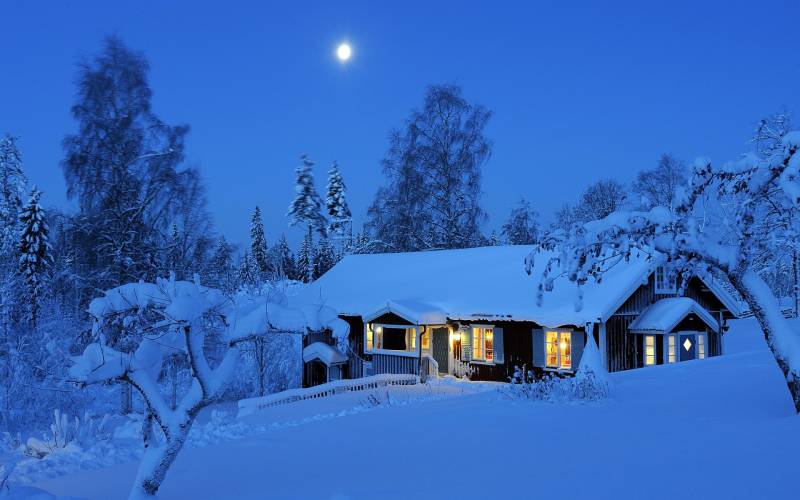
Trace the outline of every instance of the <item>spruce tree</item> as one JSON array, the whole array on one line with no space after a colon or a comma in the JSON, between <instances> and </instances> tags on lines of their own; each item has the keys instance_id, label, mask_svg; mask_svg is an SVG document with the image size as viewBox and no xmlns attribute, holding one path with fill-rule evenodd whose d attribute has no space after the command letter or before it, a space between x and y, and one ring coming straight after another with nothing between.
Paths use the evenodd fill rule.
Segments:
<instances>
[{"instance_id":1,"label":"spruce tree","mask_svg":"<svg viewBox=\"0 0 800 500\"><path fill-rule=\"evenodd\" d=\"M333 246L328 238L321 238L319 244L313 257L314 259L314 272L313 277L315 280L324 274L334 266L337 262L336 255Z\"/></svg>"},{"instance_id":2,"label":"spruce tree","mask_svg":"<svg viewBox=\"0 0 800 500\"><path fill-rule=\"evenodd\" d=\"M41 194L35 187L31 193L29 201L20 215L20 221L21 229L19 247L19 272L23 276L27 290L28 319L36 326L41 303L45 295L49 269L52 261L50 244L48 238L49 231L44 211L39 204Z\"/></svg>"},{"instance_id":3,"label":"spruce tree","mask_svg":"<svg viewBox=\"0 0 800 500\"><path fill-rule=\"evenodd\" d=\"M311 253L313 246L313 232L317 231L321 236L326 236L326 220L322 213L322 200L315 188L312 168L314 164L306 155L301 155L301 163L296 170L296 196L290 205L287 215L290 219L290 226L305 225L307 230L306 239L303 244L307 246L307 252L303 264L298 253L298 269L305 274L304 281L309 282L313 280L313 259Z\"/></svg>"},{"instance_id":4,"label":"spruce tree","mask_svg":"<svg viewBox=\"0 0 800 500\"><path fill-rule=\"evenodd\" d=\"M296 264L298 280L307 283L313 281L313 257L314 253L313 244L313 237L310 227L302 242L297 254Z\"/></svg>"},{"instance_id":5,"label":"spruce tree","mask_svg":"<svg viewBox=\"0 0 800 500\"><path fill-rule=\"evenodd\" d=\"M8 135L0 139L0 256L11 254L17 243L19 214L22 209L27 180L22 168L21 154L17 145L15 137Z\"/></svg>"},{"instance_id":6,"label":"spruce tree","mask_svg":"<svg viewBox=\"0 0 800 500\"><path fill-rule=\"evenodd\" d=\"M270 268L268 254L268 248L265 236L261 212L259 207L256 206L251 219L250 235L251 239L251 255L260 273L260 281L265 281L270 273Z\"/></svg>"},{"instance_id":7,"label":"spruce tree","mask_svg":"<svg viewBox=\"0 0 800 500\"><path fill-rule=\"evenodd\" d=\"M218 288L227 293L231 293L235 291L234 268L232 257L233 249L226 239L224 235L219 238L211 259L209 277L209 286Z\"/></svg>"},{"instance_id":8,"label":"spruce tree","mask_svg":"<svg viewBox=\"0 0 800 500\"><path fill-rule=\"evenodd\" d=\"M239 277L239 281L242 286L251 287L258 285L259 281L257 274L258 274L258 267L249 252L245 252L240 261L238 273Z\"/></svg>"},{"instance_id":9,"label":"spruce tree","mask_svg":"<svg viewBox=\"0 0 800 500\"><path fill-rule=\"evenodd\" d=\"M336 160L331 165L328 174L328 181L327 188L326 205L330 222L329 228L331 232L341 235L351 236L345 233L349 232L351 217L351 212L346 200L346 187L340 172Z\"/></svg>"},{"instance_id":10,"label":"spruce tree","mask_svg":"<svg viewBox=\"0 0 800 500\"><path fill-rule=\"evenodd\" d=\"M294 280L298 279L295 259L286 239L285 235L281 235L281 238L271 251L273 267L275 268L275 274L280 278Z\"/></svg>"}]
</instances>

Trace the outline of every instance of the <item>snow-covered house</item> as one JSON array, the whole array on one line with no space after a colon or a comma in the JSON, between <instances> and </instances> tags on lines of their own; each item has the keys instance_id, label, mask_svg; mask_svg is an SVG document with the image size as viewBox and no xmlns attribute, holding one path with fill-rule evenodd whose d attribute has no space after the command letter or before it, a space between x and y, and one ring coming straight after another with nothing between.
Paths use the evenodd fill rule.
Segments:
<instances>
[{"instance_id":1,"label":"snow-covered house","mask_svg":"<svg viewBox=\"0 0 800 500\"><path fill-rule=\"evenodd\" d=\"M351 326L347 342L316 335L309 338L304 356L307 366L304 384L313 385L337 377L353 378L380 373L431 373L465 375L478 380L507 380L517 366L526 366L540 373L550 371L570 374L578 367L588 333L592 335L610 372L721 355L726 320L738 315L737 303L714 279L693 277L681 297L677 296L678 288L657 259L633 258L612 267L599 283L591 281L578 289L566 280L556 280L554 290L544 293L540 304L536 304L541 265L528 275L523 264L532 246L499 246L458 250L348 256L318 280L304 289L294 300L331 307ZM328 343L331 349L321 349L315 342Z\"/></svg>"}]
</instances>

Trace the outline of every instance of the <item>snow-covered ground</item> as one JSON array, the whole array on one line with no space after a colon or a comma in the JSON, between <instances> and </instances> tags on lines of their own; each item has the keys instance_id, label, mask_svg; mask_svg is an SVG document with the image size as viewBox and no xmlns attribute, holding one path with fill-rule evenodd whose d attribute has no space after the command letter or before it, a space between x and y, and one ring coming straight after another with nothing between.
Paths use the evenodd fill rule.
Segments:
<instances>
[{"instance_id":1,"label":"snow-covered ground","mask_svg":"<svg viewBox=\"0 0 800 500\"><path fill-rule=\"evenodd\" d=\"M161 489L162 498L411 498L560 497L581 498L790 498L796 474L796 457L800 444L800 424L781 376L752 319L734 322L723 357L614 374L611 399L597 403L543 403L509 399L490 384L445 383L429 387L400 387L369 393L354 393L271 408L236 422L203 422L190 447L182 452ZM135 461L36 481L33 485L58 495L104 499L125 498L136 471Z\"/></svg>"}]
</instances>

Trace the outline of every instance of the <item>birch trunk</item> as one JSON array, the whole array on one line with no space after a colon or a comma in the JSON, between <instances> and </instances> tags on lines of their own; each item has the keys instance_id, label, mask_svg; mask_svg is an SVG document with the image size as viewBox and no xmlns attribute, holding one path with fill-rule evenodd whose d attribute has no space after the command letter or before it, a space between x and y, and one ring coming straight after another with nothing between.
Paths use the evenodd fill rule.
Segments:
<instances>
[{"instance_id":1,"label":"birch trunk","mask_svg":"<svg viewBox=\"0 0 800 500\"><path fill-rule=\"evenodd\" d=\"M749 269L739 273L730 273L728 277L733 286L737 290L748 305L763 331L766 342L784 376L796 410L800 414L800 358L800 336L795 331L783 315L779 304L767 284L754 272Z\"/></svg>"}]
</instances>

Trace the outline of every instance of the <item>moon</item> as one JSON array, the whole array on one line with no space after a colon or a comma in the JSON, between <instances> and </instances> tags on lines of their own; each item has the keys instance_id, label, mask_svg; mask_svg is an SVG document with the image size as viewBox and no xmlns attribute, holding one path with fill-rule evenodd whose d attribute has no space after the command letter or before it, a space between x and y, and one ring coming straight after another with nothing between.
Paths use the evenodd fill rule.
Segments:
<instances>
[{"instance_id":1,"label":"moon","mask_svg":"<svg viewBox=\"0 0 800 500\"><path fill-rule=\"evenodd\" d=\"M352 50L351 46L347 43L341 43L337 48L336 53L337 57L340 61L345 62L351 58L352 54Z\"/></svg>"}]
</instances>

